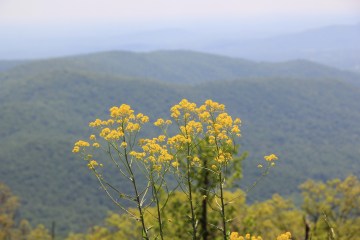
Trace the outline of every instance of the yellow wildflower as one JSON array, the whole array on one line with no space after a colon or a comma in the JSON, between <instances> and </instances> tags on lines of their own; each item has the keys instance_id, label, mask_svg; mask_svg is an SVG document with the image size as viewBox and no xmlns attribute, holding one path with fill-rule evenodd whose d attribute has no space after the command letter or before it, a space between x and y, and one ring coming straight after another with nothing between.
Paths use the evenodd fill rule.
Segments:
<instances>
[{"instance_id":1,"label":"yellow wildflower","mask_svg":"<svg viewBox=\"0 0 360 240\"><path fill-rule=\"evenodd\" d=\"M239 129L238 125L234 125L232 129L231 130L232 133L236 133L236 134L240 133L240 129Z\"/></svg>"},{"instance_id":2,"label":"yellow wildflower","mask_svg":"<svg viewBox=\"0 0 360 240\"><path fill-rule=\"evenodd\" d=\"M89 169L93 169L97 166L99 165L97 161L96 160L92 160L90 161L89 161L88 165Z\"/></svg>"},{"instance_id":3,"label":"yellow wildflower","mask_svg":"<svg viewBox=\"0 0 360 240\"><path fill-rule=\"evenodd\" d=\"M90 122L89 125L91 127L97 127L101 126L102 122L100 119L96 119L94 122Z\"/></svg>"},{"instance_id":4,"label":"yellow wildflower","mask_svg":"<svg viewBox=\"0 0 360 240\"><path fill-rule=\"evenodd\" d=\"M276 240L291 240L291 233L290 232L286 232L286 233L279 235Z\"/></svg>"},{"instance_id":5,"label":"yellow wildflower","mask_svg":"<svg viewBox=\"0 0 360 240\"><path fill-rule=\"evenodd\" d=\"M160 165L154 165L153 168L154 170L160 172L162 168L162 166Z\"/></svg>"},{"instance_id":6,"label":"yellow wildflower","mask_svg":"<svg viewBox=\"0 0 360 240\"><path fill-rule=\"evenodd\" d=\"M234 124L238 124L237 125L241 124L241 119L240 118L236 118L234 121Z\"/></svg>"},{"instance_id":7,"label":"yellow wildflower","mask_svg":"<svg viewBox=\"0 0 360 240\"><path fill-rule=\"evenodd\" d=\"M106 121L106 125L110 125L114 124L114 120L112 119L110 119Z\"/></svg>"},{"instance_id":8,"label":"yellow wildflower","mask_svg":"<svg viewBox=\"0 0 360 240\"><path fill-rule=\"evenodd\" d=\"M75 153L79 152L80 148L78 146L74 146L74 147L72 151L74 153Z\"/></svg>"},{"instance_id":9,"label":"yellow wildflower","mask_svg":"<svg viewBox=\"0 0 360 240\"><path fill-rule=\"evenodd\" d=\"M149 121L149 117L147 116L143 116L141 119L142 124L143 123L147 123Z\"/></svg>"},{"instance_id":10,"label":"yellow wildflower","mask_svg":"<svg viewBox=\"0 0 360 240\"><path fill-rule=\"evenodd\" d=\"M270 162L276 160L278 160L278 158L275 154L271 154L267 156L264 156L264 158L265 160Z\"/></svg>"},{"instance_id":11,"label":"yellow wildflower","mask_svg":"<svg viewBox=\"0 0 360 240\"><path fill-rule=\"evenodd\" d=\"M99 135L102 137L104 137L108 134L109 134L111 130L109 129L111 128L106 128L102 129Z\"/></svg>"},{"instance_id":12,"label":"yellow wildflower","mask_svg":"<svg viewBox=\"0 0 360 240\"><path fill-rule=\"evenodd\" d=\"M83 147L88 147L91 145L87 142L82 140L80 140L74 144L76 145L74 146Z\"/></svg>"},{"instance_id":13,"label":"yellow wildflower","mask_svg":"<svg viewBox=\"0 0 360 240\"><path fill-rule=\"evenodd\" d=\"M155 126L160 126L164 124L166 122L161 118L160 118L155 122L154 123Z\"/></svg>"}]
</instances>

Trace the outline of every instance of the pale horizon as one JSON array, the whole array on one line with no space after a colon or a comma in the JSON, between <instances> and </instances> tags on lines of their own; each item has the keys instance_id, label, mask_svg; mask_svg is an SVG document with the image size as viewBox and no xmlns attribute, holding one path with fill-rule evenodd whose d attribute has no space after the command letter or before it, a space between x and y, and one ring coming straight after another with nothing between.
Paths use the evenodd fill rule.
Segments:
<instances>
[{"instance_id":1,"label":"pale horizon","mask_svg":"<svg viewBox=\"0 0 360 240\"><path fill-rule=\"evenodd\" d=\"M0 0L0 59L42 58L112 50L129 50L142 51L150 49L203 49L204 40L211 41L215 44L221 42L257 39L289 34L334 25L354 25L360 23L360 0L319 0L315 2L308 0L299 1L279 0L255 0L251 1L239 0L229 0L225 1L215 0L155 0L151 1L141 0L126 1L112 0L51 0Z\"/></svg>"},{"instance_id":2,"label":"pale horizon","mask_svg":"<svg viewBox=\"0 0 360 240\"><path fill-rule=\"evenodd\" d=\"M225 1L213 0L184 0L180 1L170 0L154 0L150 1L142 0L125 1L107 0L102 1L94 0L32 0L28 1L16 0L2 0L0 3L0 23L3 25L31 25L36 24L40 25L53 24L57 25L66 24L75 24L75 25L107 23L138 24L149 22L154 22L169 21L175 24L181 22L187 22L195 20L204 21L216 20L257 19L282 18L295 17L299 18L305 16L312 18L317 17L321 19L330 16L346 16L351 17L360 21L360 1L356 0L320 0L316 1L304 0L300 1L278 0L267 1L261 0L246 1L232 0Z\"/></svg>"}]
</instances>

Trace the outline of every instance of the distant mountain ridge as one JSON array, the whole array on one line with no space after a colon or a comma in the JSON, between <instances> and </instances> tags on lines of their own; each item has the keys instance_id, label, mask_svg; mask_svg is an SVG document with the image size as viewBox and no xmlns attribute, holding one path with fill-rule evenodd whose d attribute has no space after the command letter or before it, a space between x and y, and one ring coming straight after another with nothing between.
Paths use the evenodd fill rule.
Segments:
<instances>
[{"instance_id":1,"label":"distant mountain ridge","mask_svg":"<svg viewBox=\"0 0 360 240\"><path fill-rule=\"evenodd\" d=\"M142 30L125 30L115 27L107 26L100 28L91 28L91 32L81 29L74 30L64 33L50 32L39 29L31 34L20 32L16 33L13 29L3 29L7 38L1 39L0 50L0 59L18 59L25 58L32 59L44 57L61 56L94 52L101 52L111 50L138 51L151 51L184 49L217 54L240 58L251 59L255 61L267 61L272 62L287 61L297 59L304 59L342 69L360 72L360 23L355 24L331 25L291 33L290 28L285 32L274 35L267 35L262 37L253 35L247 30L235 24L226 25L226 31L220 26L204 25L196 30L185 26L176 28L162 28ZM40 40L43 44L37 44Z\"/></svg>"},{"instance_id":2,"label":"distant mountain ridge","mask_svg":"<svg viewBox=\"0 0 360 240\"><path fill-rule=\"evenodd\" d=\"M337 25L307 30L307 31L261 39L253 39L248 41L238 40L219 42L211 46L206 47L206 51L236 57L241 57L255 60L270 61L287 61L293 59L305 59L335 67L356 71L360 71L360 23L353 25Z\"/></svg>"},{"instance_id":3,"label":"distant mountain ridge","mask_svg":"<svg viewBox=\"0 0 360 240\"><path fill-rule=\"evenodd\" d=\"M145 78L177 83L194 84L209 81L228 80L246 77L281 77L302 78L310 76L313 78L340 78L352 81L358 81L360 74L340 70L305 60L296 60L276 63L264 62L257 62L241 59L190 51L179 51L158 51L146 53L140 53L117 51L98 53L76 56L33 61L14 67L8 71L17 74L59 70L93 72L121 76L125 76Z\"/></svg>"},{"instance_id":4,"label":"distant mountain ridge","mask_svg":"<svg viewBox=\"0 0 360 240\"><path fill-rule=\"evenodd\" d=\"M10 69L30 61L20 60L0 60L0 72L2 72Z\"/></svg>"}]
</instances>

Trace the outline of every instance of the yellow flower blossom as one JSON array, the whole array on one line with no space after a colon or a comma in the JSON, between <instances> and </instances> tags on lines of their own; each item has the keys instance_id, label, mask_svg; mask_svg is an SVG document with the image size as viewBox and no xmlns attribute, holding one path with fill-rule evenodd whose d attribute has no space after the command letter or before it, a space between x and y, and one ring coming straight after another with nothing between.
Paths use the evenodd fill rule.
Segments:
<instances>
[{"instance_id":1,"label":"yellow flower blossom","mask_svg":"<svg viewBox=\"0 0 360 240\"><path fill-rule=\"evenodd\" d=\"M238 232L231 232L230 236L230 240L240 240L241 239Z\"/></svg>"},{"instance_id":2,"label":"yellow flower blossom","mask_svg":"<svg viewBox=\"0 0 360 240\"><path fill-rule=\"evenodd\" d=\"M96 140L96 136L94 135L90 135L89 139L92 140Z\"/></svg>"},{"instance_id":3,"label":"yellow flower blossom","mask_svg":"<svg viewBox=\"0 0 360 240\"><path fill-rule=\"evenodd\" d=\"M105 128L103 129L102 129L99 135L102 137L104 137L111 132L110 128Z\"/></svg>"},{"instance_id":4,"label":"yellow flower blossom","mask_svg":"<svg viewBox=\"0 0 360 240\"><path fill-rule=\"evenodd\" d=\"M166 136L164 135L160 135L158 138L159 142L161 142L165 141Z\"/></svg>"},{"instance_id":5,"label":"yellow flower blossom","mask_svg":"<svg viewBox=\"0 0 360 240\"><path fill-rule=\"evenodd\" d=\"M82 140L80 140L74 144L76 145L74 146L83 147L88 147L91 145L87 142Z\"/></svg>"},{"instance_id":6,"label":"yellow flower blossom","mask_svg":"<svg viewBox=\"0 0 360 240\"><path fill-rule=\"evenodd\" d=\"M154 165L153 168L154 170L160 172L162 168L162 166L160 165Z\"/></svg>"},{"instance_id":7,"label":"yellow flower blossom","mask_svg":"<svg viewBox=\"0 0 360 240\"><path fill-rule=\"evenodd\" d=\"M147 123L149 121L149 117L147 116L143 116L141 119L142 124L143 123Z\"/></svg>"},{"instance_id":8,"label":"yellow flower blossom","mask_svg":"<svg viewBox=\"0 0 360 240\"><path fill-rule=\"evenodd\" d=\"M143 159L146 155L146 153L142 152L143 153L133 151L132 150L129 154L137 159Z\"/></svg>"},{"instance_id":9,"label":"yellow flower blossom","mask_svg":"<svg viewBox=\"0 0 360 240\"><path fill-rule=\"evenodd\" d=\"M160 126L164 124L165 122L162 118L159 118L159 120L158 118L156 122L154 122L155 127L156 126Z\"/></svg>"},{"instance_id":10,"label":"yellow flower blossom","mask_svg":"<svg viewBox=\"0 0 360 240\"><path fill-rule=\"evenodd\" d=\"M179 162L176 161L172 163L172 166L176 168L179 166Z\"/></svg>"},{"instance_id":11,"label":"yellow flower blossom","mask_svg":"<svg viewBox=\"0 0 360 240\"><path fill-rule=\"evenodd\" d=\"M232 232L230 235L230 240L246 240L244 239L249 240L262 240L262 237L260 236L251 236L248 232L245 236L245 237L238 234L240 233L236 232Z\"/></svg>"},{"instance_id":12,"label":"yellow flower blossom","mask_svg":"<svg viewBox=\"0 0 360 240\"><path fill-rule=\"evenodd\" d=\"M119 107L113 106L115 107L110 108L110 116L113 118L117 118L126 117L131 118L131 119L135 117L133 114L134 111L132 110L130 106L126 104L123 104Z\"/></svg>"},{"instance_id":13,"label":"yellow flower blossom","mask_svg":"<svg viewBox=\"0 0 360 240\"><path fill-rule=\"evenodd\" d=\"M91 127L97 127L101 126L102 122L100 119L96 119L94 122L90 122L89 125Z\"/></svg>"},{"instance_id":14,"label":"yellow flower blossom","mask_svg":"<svg viewBox=\"0 0 360 240\"><path fill-rule=\"evenodd\" d=\"M138 131L140 130L140 124L136 123L128 122L127 126L126 126L125 130L129 132Z\"/></svg>"},{"instance_id":15,"label":"yellow flower blossom","mask_svg":"<svg viewBox=\"0 0 360 240\"><path fill-rule=\"evenodd\" d=\"M275 154L271 154L267 156L264 156L264 159L269 162L271 162L275 160L278 160L278 158Z\"/></svg>"},{"instance_id":16,"label":"yellow flower blossom","mask_svg":"<svg viewBox=\"0 0 360 240\"><path fill-rule=\"evenodd\" d=\"M90 161L89 161L88 165L89 169L93 169L97 166L99 165L97 161L96 160L92 160Z\"/></svg>"},{"instance_id":17,"label":"yellow flower blossom","mask_svg":"<svg viewBox=\"0 0 360 240\"><path fill-rule=\"evenodd\" d=\"M112 119L110 119L106 121L106 125L110 125L114 124L114 120Z\"/></svg>"},{"instance_id":18,"label":"yellow flower blossom","mask_svg":"<svg viewBox=\"0 0 360 240\"><path fill-rule=\"evenodd\" d=\"M120 137L124 136L124 133L120 131L115 130L111 130L105 137L104 135L104 139L108 141L112 141L111 140L115 141L120 139Z\"/></svg>"},{"instance_id":19,"label":"yellow flower blossom","mask_svg":"<svg viewBox=\"0 0 360 240\"><path fill-rule=\"evenodd\" d=\"M76 153L80 151L80 147L76 146L75 145L72 151L74 153Z\"/></svg>"},{"instance_id":20,"label":"yellow flower blossom","mask_svg":"<svg viewBox=\"0 0 360 240\"><path fill-rule=\"evenodd\" d=\"M234 121L234 124L238 125L241 124L241 119L240 118L236 118Z\"/></svg>"},{"instance_id":21,"label":"yellow flower blossom","mask_svg":"<svg viewBox=\"0 0 360 240\"><path fill-rule=\"evenodd\" d=\"M231 130L232 133L240 133L240 129L239 129L238 125L234 125Z\"/></svg>"},{"instance_id":22,"label":"yellow flower blossom","mask_svg":"<svg viewBox=\"0 0 360 240\"><path fill-rule=\"evenodd\" d=\"M218 103L211 100L206 100L205 103L206 106L210 108L211 111L224 111L225 109L225 105L221 104Z\"/></svg>"},{"instance_id":23,"label":"yellow flower blossom","mask_svg":"<svg viewBox=\"0 0 360 240\"><path fill-rule=\"evenodd\" d=\"M286 233L279 235L276 240L291 240L291 233L290 232L286 232Z\"/></svg>"},{"instance_id":24,"label":"yellow flower blossom","mask_svg":"<svg viewBox=\"0 0 360 240\"><path fill-rule=\"evenodd\" d=\"M92 146L96 148L99 148L100 146L100 144L98 143L93 143Z\"/></svg>"}]
</instances>

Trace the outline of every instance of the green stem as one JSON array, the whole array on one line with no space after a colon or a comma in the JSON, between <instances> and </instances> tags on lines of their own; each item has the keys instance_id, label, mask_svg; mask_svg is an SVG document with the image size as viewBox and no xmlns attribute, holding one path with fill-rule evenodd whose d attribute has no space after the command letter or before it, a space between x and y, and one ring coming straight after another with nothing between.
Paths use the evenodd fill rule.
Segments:
<instances>
[{"instance_id":1,"label":"green stem","mask_svg":"<svg viewBox=\"0 0 360 240\"><path fill-rule=\"evenodd\" d=\"M141 224L142 224L143 239L149 240L146 227L142 209L141 202L137 187L135 177L130 164L129 161L127 151L125 147L124 152L125 159L130 175L131 181L133 185L135 191L137 206L139 212ZM123 140L125 143L126 141L125 136L124 135Z\"/></svg>"},{"instance_id":2,"label":"green stem","mask_svg":"<svg viewBox=\"0 0 360 240\"><path fill-rule=\"evenodd\" d=\"M161 240L165 239L163 237L162 221L160 208L160 204L159 199L158 192L156 188L152 173L151 174L151 184L153 188L153 197L155 200L157 208L158 221L160 234Z\"/></svg>"},{"instance_id":3,"label":"green stem","mask_svg":"<svg viewBox=\"0 0 360 240\"><path fill-rule=\"evenodd\" d=\"M192 188L191 181L190 162L189 156L190 152L190 147L188 143L187 146L187 180L189 192L189 199L191 211L191 218L193 233L192 231L193 239L194 240L196 240L196 223L194 209L192 197Z\"/></svg>"},{"instance_id":4,"label":"green stem","mask_svg":"<svg viewBox=\"0 0 360 240\"><path fill-rule=\"evenodd\" d=\"M191 175L191 171L190 166L191 168L190 157L190 145L191 144L187 143L187 157L186 155L187 163L187 180L189 195L189 202L190 204L191 216L192 232L193 240L196 240L196 222L194 210L192 195ZM185 116L184 120L185 132L185 136L186 138L190 138L190 137L186 129L187 123L187 119Z\"/></svg>"},{"instance_id":5,"label":"green stem","mask_svg":"<svg viewBox=\"0 0 360 240\"><path fill-rule=\"evenodd\" d=\"M225 209L224 199L223 190L223 185L222 181L223 181L221 173L219 175L220 190L221 206L222 226L224 240L227 240L226 222Z\"/></svg>"},{"instance_id":6,"label":"green stem","mask_svg":"<svg viewBox=\"0 0 360 240\"><path fill-rule=\"evenodd\" d=\"M192 190L191 183L190 178L191 180L190 165L190 160L188 156L187 158L187 179L189 191L189 198L191 213L191 223L193 230L193 240L196 240L196 224L195 217L194 208L192 200Z\"/></svg>"}]
</instances>

